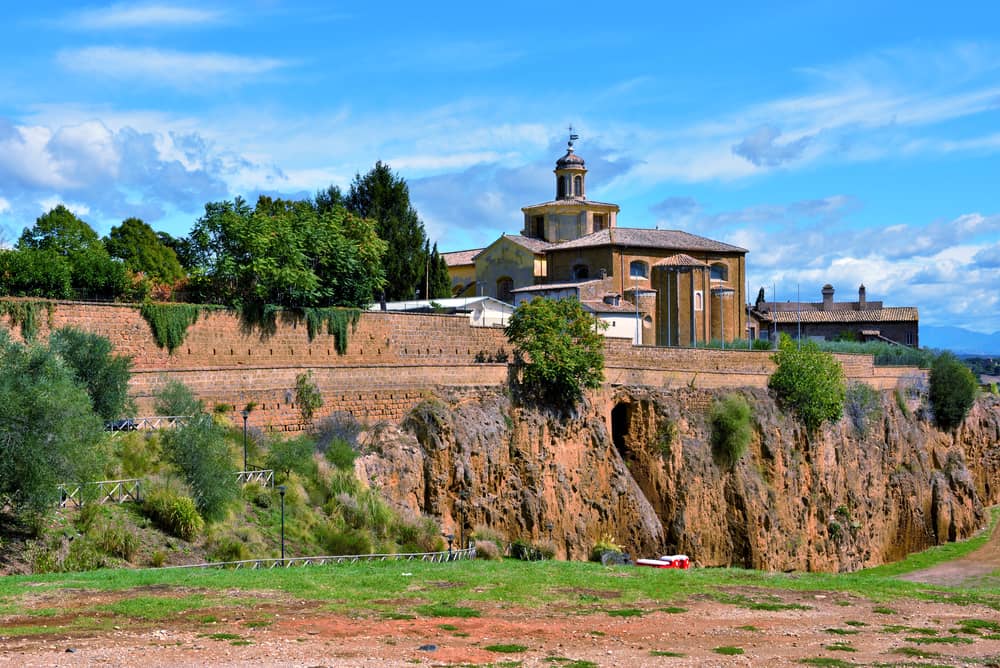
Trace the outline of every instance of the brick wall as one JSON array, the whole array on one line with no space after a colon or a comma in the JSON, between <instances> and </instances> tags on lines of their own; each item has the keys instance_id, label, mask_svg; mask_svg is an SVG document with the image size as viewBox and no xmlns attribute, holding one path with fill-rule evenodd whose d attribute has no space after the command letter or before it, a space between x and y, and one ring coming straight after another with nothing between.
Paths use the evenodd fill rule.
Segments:
<instances>
[{"instance_id":1,"label":"brick wall","mask_svg":"<svg viewBox=\"0 0 1000 668\"><path fill-rule=\"evenodd\" d=\"M282 430L300 429L294 401L295 377L310 369L325 402L319 416L345 409L365 421L399 420L410 408L435 390L472 391L479 387L503 385L508 379L507 364L477 362L511 350L501 329L469 327L467 316L370 312L363 314L355 330L350 332L346 355L337 355L332 335L320 333L310 342L304 321L280 318L271 337L246 329L232 311L205 311L188 331L184 344L172 355L157 346L149 327L134 305L56 302L39 335L44 339L51 329L70 326L107 336L118 352L134 357L131 390L141 414L153 414L153 393L170 377L189 385L209 408L225 403L239 409L254 401L251 424ZM769 351L687 349L634 346L626 339L606 339L606 383L611 384L639 384L655 386L730 387L764 387L775 366ZM874 368L870 355L837 355L849 378L862 380L880 388L892 388L922 373L918 370ZM16 328L12 338L21 338Z\"/></svg>"}]
</instances>

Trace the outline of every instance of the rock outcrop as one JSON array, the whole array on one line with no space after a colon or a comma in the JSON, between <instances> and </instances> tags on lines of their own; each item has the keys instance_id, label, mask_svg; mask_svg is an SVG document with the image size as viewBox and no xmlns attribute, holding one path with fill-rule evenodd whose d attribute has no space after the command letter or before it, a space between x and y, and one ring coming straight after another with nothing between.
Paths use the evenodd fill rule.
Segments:
<instances>
[{"instance_id":1,"label":"rock outcrop","mask_svg":"<svg viewBox=\"0 0 1000 668\"><path fill-rule=\"evenodd\" d=\"M591 396L572 416L515 405L502 392L486 391L477 399L443 397L422 402L399 427L384 428L370 438L368 454L358 460L359 474L381 486L387 498L400 508L437 516L446 529L465 539L476 525L487 525L512 539L553 540L560 558L585 559L596 540L609 535L637 556L684 551L700 566L734 565L769 570L847 571L895 560L910 552L968 536L986 523L985 505L1000 503L1000 404L994 397L981 400L956 434L944 434L885 394L863 438L847 418L810 437L796 420L784 414L765 390L740 390L754 410L755 434L746 454L732 467L712 454L707 412L721 392L702 389L611 388Z\"/></svg>"}]
</instances>

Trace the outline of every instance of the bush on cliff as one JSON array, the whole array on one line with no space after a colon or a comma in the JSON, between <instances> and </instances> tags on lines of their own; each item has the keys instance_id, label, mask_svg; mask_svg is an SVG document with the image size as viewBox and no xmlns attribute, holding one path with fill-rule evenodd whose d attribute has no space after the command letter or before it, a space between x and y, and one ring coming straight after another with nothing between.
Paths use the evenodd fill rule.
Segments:
<instances>
[{"instance_id":1,"label":"bush on cliff","mask_svg":"<svg viewBox=\"0 0 1000 668\"><path fill-rule=\"evenodd\" d=\"M929 380L929 398L936 424L943 430L950 430L960 425L974 402L978 386L973 373L951 353L945 352L936 358L931 368Z\"/></svg>"},{"instance_id":2,"label":"bush on cliff","mask_svg":"<svg viewBox=\"0 0 1000 668\"><path fill-rule=\"evenodd\" d=\"M858 435L863 439L867 436L871 427L882 417L881 394L865 382L853 382L847 387L845 402L846 411Z\"/></svg>"},{"instance_id":3,"label":"bush on cliff","mask_svg":"<svg viewBox=\"0 0 1000 668\"><path fill-rule=\"evenodd\" d=\"M745 398L737 394L729 394L714 403L710 411L711 439L713 450L718 458L729 467L733 467L742 456L751 440L753 430L750 407Z\"/></svg>"},{"instance_id":4,"label":"bush on cliff","mask_svg":"<svg viewBox=\"0 0 1000 668\"><path fill-rule=\"evenodd\" d=\"M570 405L582 398L583 389L599 387L603 379L604 355L604 338L601 333L602 323L590 313L575 299L546 299L536 298L518 306L505 330L508 339L525 360L522 372L522 387L538 398L556 405Z\"/></svg>"},{"instance_id":5,"label":"bush on cliff","mask_svg":"<svg viewBox=\"0 0 1000 668\"><path fill-rule=\"evenodd\" d=\"M775 391L780 401L793 409L809 432L815 432L825 421L836 422L843 414L846 389L843 369L832 354L821 351L813 341L802 342L801 347L788 337L783 335L779 343L779 350L773 357L778 367L768 381L769 387Z\"/></svg>"}]
</instances>

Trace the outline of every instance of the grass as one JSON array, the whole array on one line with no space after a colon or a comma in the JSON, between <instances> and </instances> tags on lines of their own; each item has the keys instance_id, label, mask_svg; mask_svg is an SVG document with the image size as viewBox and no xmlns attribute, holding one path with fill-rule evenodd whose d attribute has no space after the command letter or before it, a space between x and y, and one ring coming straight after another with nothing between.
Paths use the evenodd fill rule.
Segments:
<instances>
[{"instance_id":1,"label":"grass","mask_svg":"<svg viewBox=\"0 0 1000 668\"><path fill-rule=\"evenodd\" d=\"M607 613L609 616L620 617L640 617L644 614L643 610L632 608L626 609L616 609L608 610Z\"/></svg>"},{"instance_id":2,"label":"grass","mask_svg":"<svg viewBox=\"0 0 1000 668\"><path fill-rule=\"evenodd\" d=\"M872 612L877 614L890 615L896 615L897 613L895 610L886 606L877 606L873 608Z\"/></svg>"},{"instance_id":3,"label":"grass","mask_svg":"<svg viewBox=\"0 0 1000 668\"><path fill-rule=\"evenodd\" d=\"M484 647L485 650L496 653L519 653L527 651L529 647L518 644L495 644L493 645L489 645Z\"/></svg>"},{"instance_id":4,"label":"grass","mask_svg":"<svg viewBox=\"0 0 1000 668\"><path fill-rule=\"evenodd\" d=\"M914 658L939 658L943 656L943 654L918 647L901 647L893 650L895 653Z\"/></svg>"},{"instance_id":5,"label":"grass","mask_svg":"<svg viewBox=\"0 0 1000 668\"><path fill-rule=\"evenodd\" d=\"M821 657L816 657L812 658L806 658L798 660L800 664L814 666L823 666L837 668L846 668L857 665L854 663L835 658Z\"/></svg>"},{"instance_id":6,"label":"grass","mask_svg":"<svg viewBox=\"0 0 1000 668\"><path fill-rule=\"evenodd\" d=\"M853 629L825 628L824 632L832 634L844 636L849 635L856 635L860 633L860 631Z\"/></svg>"},{"instance_id":7,"label":"grass","mask_svg":"<svg viewBox=\"0 0 1000 668\"><path fill-rule=\"evenodd\" d=\"M824 650L825 649L829 651L835 651L856 652L857 650L850 643L842 642L838 642L836 643L832 643L824 646Z\"/></svg>"},{"instance_id":8,"label":"grass","mask_svg":"<svg viewBox=\"0 0 1000 668\"><path fill-rule=\"evenodd\" d=\"M437 604L424 605L417 608L417 611L421 614L432 617L444 617L471 618L480 616L480 612L476 609L445 603L435 603Z\"/></svg>"},{"instance_id":9,"label":"grass","mask_svg":"<svg viewBox=\"0 0 1000 668\"><path fill-rule=\"evenodd\" d=\"M848 620L844 622L847 626L858 627L863 627L868 625L864 622L856 620Z\"/></svg>"},{"instance_id":10,"label":"grass","mask_svg":"<svg viewBox=\"0 0 1000 668\"><path fill-rule=\"evenodd\" d=\"M233 633L219 632L221 633L205 634L201 637L206 637L215 640L242 640L242 636Z\"/></svg>"},{"instance_id":11,"label":"grass","mask_svg":"<svg viewBox=\"0 0 1000 668\"><path fill-rule=\"evenodd\" d=\"M650 656L663 657L681 658L686 656L685 654L677 652L658 650L650 650Z\"/></svg>"},{"instance_id":12,"label":"grass","mask_svg":"<svg viewBox=\"0 0 1000 668\"><path fill-rule=\"evenodd\" d=\"M963 636L951 635L953 636L913 636L905 637L906 641L916 644L972 644L974 641L970 638Z\"/></svg>"},{"instance_id":13,"label":"grass","mask_svg":"<svg viewBox=\"0 0 1000 668\"><path fill-rule=\"evenodd\" d=\"M667 613L672 614L679 614L687 612L687 608L675 606L667 606L669 607L661 608L660 610Z\"/></svg>"},{"instance_id":14,"label":"grass","mask_svg":"<svg viewBox=\"0 0 1000 668\"><path fill-rule=\"evenodd\" d=\"M740 655L744 654L743 648L735 646L720 646L714 648L713 651L721 655L731 656L736 655Z\"/></svg>"},{"instance_id":15,"label":"grass","mask_svg":"<svg viewBox=\"0 0 1000 668\"><path fill-rule=\"evenodd\" d=\"M598 668L598 664L587 660L576 660L565 657L557 656L552 656L544 659L545 662L557 664L562 668Z\"/></svg>"}]
</instances>

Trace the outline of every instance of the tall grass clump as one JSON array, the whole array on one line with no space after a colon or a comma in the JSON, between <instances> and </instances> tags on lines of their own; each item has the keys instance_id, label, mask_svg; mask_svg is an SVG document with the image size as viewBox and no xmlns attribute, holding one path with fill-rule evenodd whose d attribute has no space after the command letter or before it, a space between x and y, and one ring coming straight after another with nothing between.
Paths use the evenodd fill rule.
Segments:
<instances>
[{"instance_id":1,"label":"tall grass clump","mask_svg":"<svg viewBox=\"0 0 1000 668\"><path fill-rule=\"evenodd\" d=\"M715 401L710 409L709 420L711 427L711 440L714 454L728 467L733 467L742 456L750 442L753 431L751 409L745 398L737 394L728 394L720 400Z\"/></svg>"},{"instance_id":2,"label":"tall grass clump","mask_svg":"<svg viewBox=\"0 0 1000 668\"><path fill-rule=\"evenodd\" d=\"M163 531L180 539L191 541L200 534L204 527L204 520L199 514L194 500L189 497L180 495L177 491L168 487L157 487L150 491L143 500L142 507L143 513Z\"/></svg>"},{"instance_id":3,"label":"tall grass clump","mask_svg":"<svg viewBox=\"0 0 1000 668\"><path fill-rule=\"evenodd\" d=\"M842 341L821 341L817 343L818 347L825 352L846 354L872 354L875 366L916 366L922 368L929 368L935 357L934 352L928 349L921 349L879 341L860 342Z\"/></svg>"}]
</instances>

